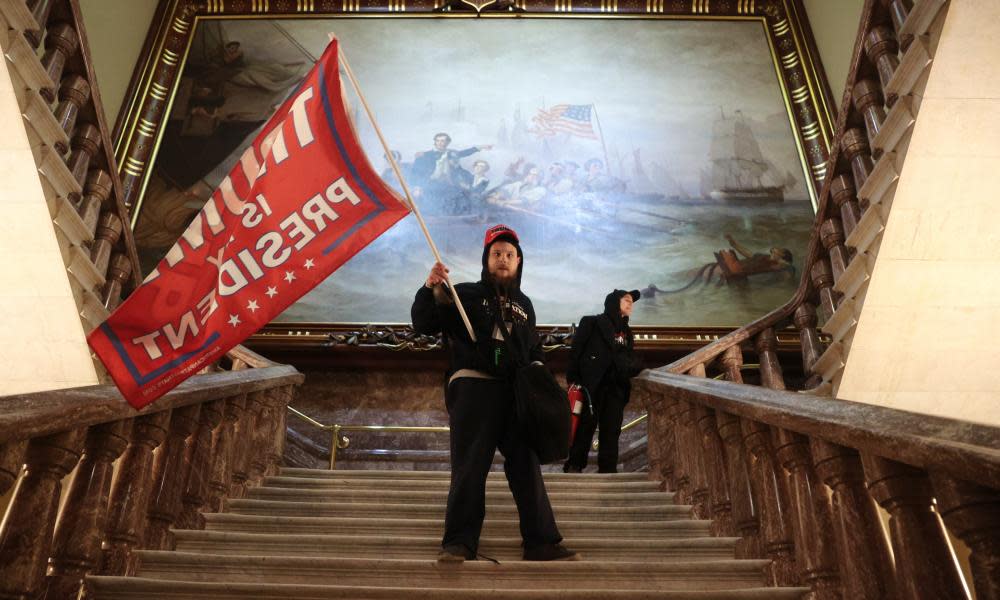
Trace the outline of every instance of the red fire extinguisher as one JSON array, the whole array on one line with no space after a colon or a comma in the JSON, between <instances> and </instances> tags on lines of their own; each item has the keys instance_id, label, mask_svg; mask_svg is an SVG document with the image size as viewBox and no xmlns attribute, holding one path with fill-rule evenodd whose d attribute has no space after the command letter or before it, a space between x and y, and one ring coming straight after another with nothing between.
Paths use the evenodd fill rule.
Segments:
<instances>
[{"instance_id":1,"label":"red fire extinguisher","mask_svg":"<svg viewBox=\"0 0 1000 600\"><path fill-rule=\"evenodd\" d=\"M569 442L571 446L573 442L585 404L584 405L586 391L581 385L574 384L569 386L567 394L571 412L571 428Z\"/></svg>"}]
</instances>

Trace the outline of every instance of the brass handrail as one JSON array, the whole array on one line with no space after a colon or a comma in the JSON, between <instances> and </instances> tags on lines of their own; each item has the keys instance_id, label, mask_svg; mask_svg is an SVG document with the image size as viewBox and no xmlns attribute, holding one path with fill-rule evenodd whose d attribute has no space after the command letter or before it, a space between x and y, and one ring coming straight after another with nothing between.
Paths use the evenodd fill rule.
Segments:
<instances>
[{"instance_id":1,"label":"brass handrail","mask_svg":"<svg viewBox=\"0 0 1000 600\"><path fill-rule=\"evenodd\" d=\"M326 425L312 418L291 406L287 406L290 413L315 426L325 431L332 431L329 466L332 471L336 468L337 449L346 449L350 444L350 439L341 433L345 431L373 431L396 432L418 432L445 433L450 431L450 427L442 426L408 426L386 425L344 425L338 424Z\"/></svg>"},{"instance_id":2,"label":"brass handrail","mask_svg":"<svg viewBox=\"0 0 1000 600\"><path fill-rule=\"evenodd\" d=\"M334 470L336 466L337 450L349 448L350 438L342 434L346 431L416 432L433 433L446 433L450 431L450 427L442 426L408 426L386 425L344 425L338 424L326 425L307 415L289 405L287 409L293 415L322 430L332 432L329 463L330 470ZM648 412L636 418L621 427L621 431L625 432L635 427L648 418ZM741 370L759 369L759 364L741 364ZM595 451L599 449L599 441L596 436L592 443L592 447ZM712 379L721 379L725 374L719 374Z\"/></svg>"}]
</instances>

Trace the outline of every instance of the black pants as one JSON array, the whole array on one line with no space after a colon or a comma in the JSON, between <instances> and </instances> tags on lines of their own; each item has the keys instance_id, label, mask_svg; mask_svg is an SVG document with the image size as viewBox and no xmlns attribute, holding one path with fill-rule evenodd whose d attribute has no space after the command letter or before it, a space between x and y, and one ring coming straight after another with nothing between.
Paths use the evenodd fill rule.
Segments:
<instances>
[{"instance_id":1,"label":"black pants","mask_svg":"<svg viewBox=\"0 0 1000 600\"><path fill-rule=\"evenodd\" d=\"M627 394L624 388L617 384L614 377L604 377L592 397L594 414L589 414L586 410L582 415L569 454L566 467L582 470L587 466L589 452L595 430L599 427L598 469L601 473L616 473L619 453L619 443Z\"/></svg>"},{"instance_id":2,"label":"black pants","mask_svg":"<svg viewBox=\"0 0 1000 600\"><path fill-rule=\"evenodd\" d=\"M477 552L485 511L486 481L497 447L505 458L504 471L519 513L521 534L524 547L529 548L561 541L541 474L537 456L519 437L513 423L513 392L509 385L497 380L461 378L452 382L446 395L450 429L451 479L442 545L462 544L473 552Z\"/></svg>"}]
</instances>

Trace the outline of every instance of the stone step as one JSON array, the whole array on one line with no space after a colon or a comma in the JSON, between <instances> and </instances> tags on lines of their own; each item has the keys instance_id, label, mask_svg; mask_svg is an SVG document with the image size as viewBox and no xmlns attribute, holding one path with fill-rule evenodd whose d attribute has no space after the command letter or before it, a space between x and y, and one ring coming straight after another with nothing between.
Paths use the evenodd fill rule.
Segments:
<instances>
[{"instance_id":1,"label":"stone step","mask_svg":"<svg viewBox=\"0 0 1000 600\"><path fill-rule=\"evenodd\" d=\"M378 489L309 489L274 487L269 486L249 489L247 498L291 502L319 502L385 504L432 505L438 507L446 506L449 491L443 488L438 490ZM549 491L548 495L553 507L572 505L602 507L628 507L672 505L674 494L656 491L622 492L556 491ZM492 506L513 506L513 497L510 490L486 491L486 504L488 508Z\"/></svg>"},{"instance_id":2,"label":"stone step","mask_svg":"<svg viewBox=\"0 0 1000 600\"><path fill-rule=\"evenodd\" d=\"M751 588L736 590L697 591L636 591L631 589L611 590L558 590L474 588L458 589L448 586L434 588L394 587L364 587L360 586L168 581L138 577L121 578L92 576L87 578L87 597L93 600L232 600L236 599L273 600L316 600L339 599L366 600L670 600L800 600L809 588Z\"/></svg>"},{"instance_id":3,"label":"stone step","mask_svg":"<svg viewBox=\"0 0 1000 600\"><path fill-rule=\"evenodd\" d=\"M228 513L283 516L369 517L374 518L392 517L401 518L441 518L445 510L445 503L419 504L313 502L294 502L245 498L227 501ZM667 504L652 506L593 506L553 503L553 510L557 519L624 521L659 520L673 518L683 519L691 516L691 506ZM487 516L513 519L517 513L514 502L499 502L495 504L487 502Z\"/></svg>"},{"instance_id":4,"label":"stone step","mask_svg":"<svg viewBox=\"0 0 1000 600\"><path fill-rule=\"evenodd\" d=\"M265 477L263 485L267 487L313 489L327 489L331 488L384 490L395 489L422 490L449 490L450 478L431 479L427 478L408 479L403 473L398 479L386 480L375 480L363 478L337 477L295 477L285 476ZM549 493L574 491L589 492L654 492L660 490L660 483L648 480L628 481L589 480L588 476L578 476L574 479L564 480L546 480L546 488ZM487 491L510 490L504 478L489 478L487 482Z\"/></svg>"},{"instance_id":5,"label":"stone step","mask_svg":"<svg viewBox=\"0 0 1000 600\"><path fill-rule=\"evenodd\" d=\"M306 517L210 513L205 515L206 530L251 533L336 535L369 535L428 536L439 537L443 531L443 513L429 518L386 518L382 516L371 518ZM680 519L637 521L581 520L559 519L558 524L560 532L568 538L597 537L623 539L670 539L711 536L711 520ZM484 523L483 536L507 537L520 535L517 517L502 519L489 513Z\"/></svg>"},{"instance_id":6,"label":"stone step","mask_svg":"<svg viewBox=\"0 0 1000 600\"><path fill-rule=\"evenodd\" d=\"M300 468L283 468L280 475L292 477L370 479L382 480L405 479L437 479L450 480L450 471L412 471L390 470L331 470ZM562 473L543 473L543 477L546 483L559 481L610 482L649 481L649 475L645 472L629 472L627 473L601 474L597 473L572 474ZM489 472L488 480L504 480L506 476L501 472Z\"/></svg>"},{"instance_id":7,"label":"stone step","mask_svg":"<svg viewBox=\"0 0 1000 600\"><path fill-rule=\"evenodd\" d=\"M439 563L432 559L412 560L231 555L142 550L136 552L139 562L136 576L158 579L189 581L210 581L300 584L306 582L336 581L338 585L379 587L392 586L515 589L598 590L720 590L765 586L767 560L716 560L649 562L607 562L569 561L545 563L514 561L497 564L486 561L470 561L463 563Z\"/></svg>"},{"instance_id":8,"label":"stone step","mask_svg":"<svg viewBox=\"0 0 1000 600\"><path fill-rule=\"evenodd\" d=\"M434 558L440 548L441 535L401 536L384 532L378 535L364 535L266 534L186 530L173 530L177 551L210 554L414 559ZM593 537L567 537L566 544L588 561L646 561L718 559L732 559L737 538L636 539ZM519 560L522 552L520 535L503 536L485 536L481 538L479 550L481 554L503 561Z\"/></svg>"}]
</instances>

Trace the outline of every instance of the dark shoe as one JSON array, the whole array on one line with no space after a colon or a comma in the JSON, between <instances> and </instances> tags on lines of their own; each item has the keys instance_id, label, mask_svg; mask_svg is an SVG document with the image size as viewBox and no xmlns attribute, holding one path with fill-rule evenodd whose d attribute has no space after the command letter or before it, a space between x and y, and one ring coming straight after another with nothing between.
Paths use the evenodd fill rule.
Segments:
<instances>
[{"instance_id":1,"label":"dark shoe","mask_svg":"<svg viewBox=\"0 0 1000 600\"><path fill-rule=\"evenodd\" d=\"M469 560L476 560L476 555L463 545L459 544L455 544L443 547L439 553L437 559L438 562L454 563L460 563Z\"/></svg>"},{"instance_id":2,"label":"dark shoe","mask_svg":"<svg viewBox=\"0 0 1000 600\"><path fill-rule=\"evenodd\" d=\"M525 548L523 555L523 560L528 561L573 561L580 560L579 554L568 549L561 544L546 544L532 548Z\"/></svg>"},{"instance_id":3,"label":"dark shoe","mask_svg":"<svg viewBox=\"0 0 1000 600\"><path fill-rule=\"evenodd\" d=\"M568 463L565 463L563 469L564 473L582 473L582 469L578 467L573 466Z\"/></svg>"}]
</instances>

